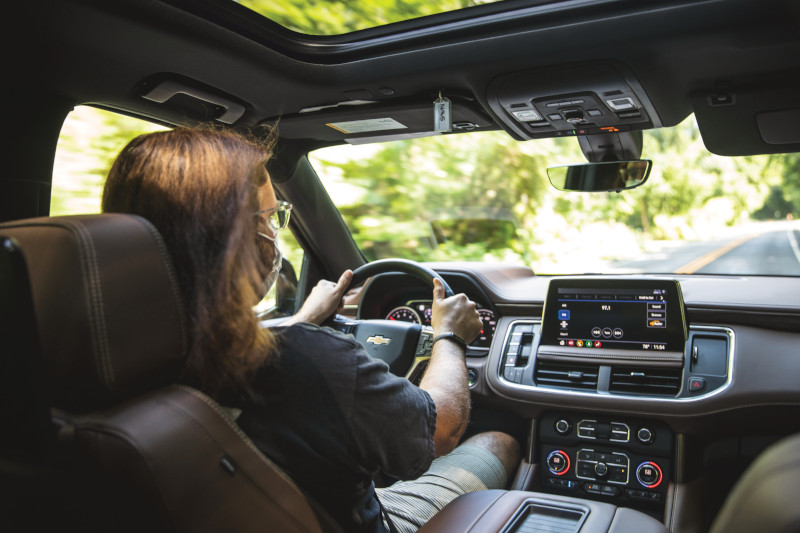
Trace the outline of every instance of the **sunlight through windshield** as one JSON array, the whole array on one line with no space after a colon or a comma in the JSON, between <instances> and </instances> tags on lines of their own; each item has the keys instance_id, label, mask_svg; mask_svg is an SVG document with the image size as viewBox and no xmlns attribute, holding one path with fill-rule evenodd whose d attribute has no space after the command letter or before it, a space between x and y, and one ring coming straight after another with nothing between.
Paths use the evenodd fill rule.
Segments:
<instances>
[{"instance_id":1,"label":"sunlight through windshield","mask_svg":"<svg viewBox=\"0 0 800 533\"><path fill-rule=\"evenodd\" d=\"M527 265L540 274L608 273L686 273L800 275L800 221L795 220L800 202L800 155L790 154L737 157L714 156L705 149L692 116L674 128L644 132L643 157L654 160L650 180L641 187L620 193L564 193L551 188L545 175L547 166L586 162L575 138L548 139L519 143L501 132L450 135L375 145L334 147L314 152L310 158L368 260L397 256L424 261L501 261Z\"/></svg>"}]
</instances>

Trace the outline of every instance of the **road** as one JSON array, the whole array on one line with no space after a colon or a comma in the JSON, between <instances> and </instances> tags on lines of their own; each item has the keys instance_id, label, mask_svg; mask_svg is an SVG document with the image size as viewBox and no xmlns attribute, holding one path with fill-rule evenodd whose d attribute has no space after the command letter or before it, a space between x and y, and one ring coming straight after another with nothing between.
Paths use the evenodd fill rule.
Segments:
<instances>
[{"instance_id":1,"label":"road","mask_svg":"<svg viewBox=\"0 0 800 533\"><path fill-rule=\"evenodd\" d=\"M617 272L685 273L751 275L755 274L770 275L787 275L800 276L800 224L789 222L769 222L750 226L740 231L735 230L725 237L703 241L665 243L658 252L648 253L634 260L623 260L612 262L610 272Z\"/></svg>"}]
</instances>

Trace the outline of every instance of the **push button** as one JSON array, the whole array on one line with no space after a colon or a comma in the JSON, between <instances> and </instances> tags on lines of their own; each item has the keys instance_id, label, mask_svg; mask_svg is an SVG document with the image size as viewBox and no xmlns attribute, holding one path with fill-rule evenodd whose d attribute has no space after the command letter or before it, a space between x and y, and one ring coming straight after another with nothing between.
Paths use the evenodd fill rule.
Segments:
<instances>
[{"instance_id":1,"label":"push button","mask_svg":"<svg viewBox=\"0 0 800 533\"><path fill-rule=\"evenodd\" d=\"M622 466L611 465L609 468L609 473L608 478L609 482L621 484L627 484L628 480L628 471L627 467Z\"/></svg>"},{"instance_id":2,"label":"push button","mask_svg":"<svg viewBox=\"0 0 800 533\"><path fill-rule=\"evenodd\" d=\"M578 436L582 438L592 439L596 439L597 425L597 421L593 420L582 420L578 423L577 430Z\"/></svg>"},{"instance_id":3,"label":"push button","mask_svg":"<svg viewBox=\"0 0 800 533\"><path fill-rule=\"evenodd\" d=\"M693 377L689 379L689 392L695 393L703 391L706 387L706 379L699 377Z\"/></svg>"},{"instance_id":4,"label":"push button","mask_svg":"<svg viewBox=\"0 0 800 533\"><path fill-rule=\"evenodd\" d=\"M571 424L568 420L564 419L560 419L556 421L554 428L558 434L564 435L570 432L572 428Z\"/></svg>"}]
</instances>

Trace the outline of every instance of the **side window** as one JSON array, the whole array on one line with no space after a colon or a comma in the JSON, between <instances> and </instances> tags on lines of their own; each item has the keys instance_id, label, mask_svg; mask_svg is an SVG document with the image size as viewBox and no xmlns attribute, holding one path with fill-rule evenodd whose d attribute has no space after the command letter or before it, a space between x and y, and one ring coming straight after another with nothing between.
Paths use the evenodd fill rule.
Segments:
<instances>
[{"instance_id":1,"label":"side window","mask_svg":"<svg viewBox=\"0 0 800 533\"><path fill-rule=\"evenodd\" d=\"M104 182L114 158L129 141L140 134L168 129L160 125L87 106L78 106L68 116L64 123L58 142L54 167L50 211L51 216L99 213Z\"/></svg>"},{"instance_id":2,"label":"side window","mask_svg":"<svg viewBox=\"0 0 800 533\"><path fill-rule=\"evenodd\" d=\"M168 129L160 125L108 111L86 106L78 106L65 120L58 142L54 167L50 211L51 216L100 213L103 186L114 159L126 144L138 135ZM294 312L294 297L304 252L288 229L280 233L279 245L286 260L279 279L266 296L256 307L258 313L266 318L282 316ZM279 294L281 301L275 300Z\"/></svg>"},{"instance_id":3,"label":"side window","mask_svg":"<svg viewBox=\"0 0 800 533\"><path fill-rule=\"evenodd\" d=\"M303 260L304 252L290 231L287 229L280 232L277 244L283 256L283 264L277 280L260 303L254 308L261 319L269 319L287 316L294 313L299 303L296 296L298 281L300 277Z\"/></svg>"}]
</instances>

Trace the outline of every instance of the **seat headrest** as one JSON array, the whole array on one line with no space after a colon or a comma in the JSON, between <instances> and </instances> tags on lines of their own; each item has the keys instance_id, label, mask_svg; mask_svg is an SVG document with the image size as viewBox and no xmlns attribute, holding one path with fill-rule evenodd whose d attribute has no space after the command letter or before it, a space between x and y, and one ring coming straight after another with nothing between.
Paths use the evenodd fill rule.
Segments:
<instances>
[{"instance_id":1,"label":"seat headrest","mask_svg":"<svg viewBox=\"0 0 800 533\"><path fill-rule=\"evenodd\" d=\"M176 380L183 366L188 349L187 321L173 267L162 239L152 224L138 216L115 214L28 219L0 224L0 236L12 238L21 250L27 266L46 374L45 378L53 406L69 411L78 412L101 408L153 388Z\"/></svg>"}]
</instances>

